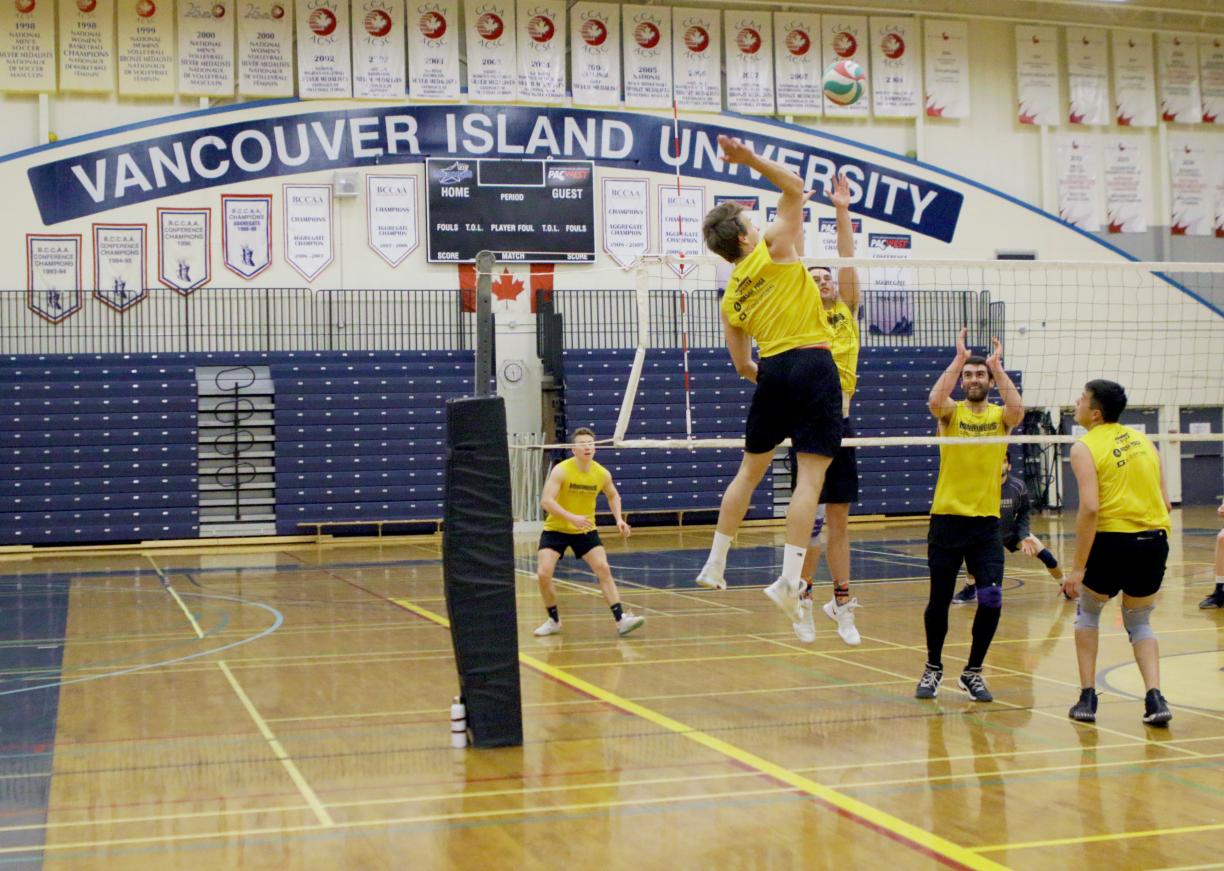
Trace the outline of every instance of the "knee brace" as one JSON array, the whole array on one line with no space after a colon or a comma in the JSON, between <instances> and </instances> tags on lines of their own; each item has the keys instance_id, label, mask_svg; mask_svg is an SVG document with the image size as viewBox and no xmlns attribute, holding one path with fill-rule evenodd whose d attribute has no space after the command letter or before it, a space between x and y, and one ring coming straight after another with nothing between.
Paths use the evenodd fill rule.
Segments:
<instances>
[{"instance_id":1,"label":"knee brace","mask_svg":"<svg viewBox=\"0 0 1224 871\"><path fill-rule=\"evenodd\" d=\"M1099 630L1100 616L1106 602L1082 591L1078 601L1075 625L1077 629L1084 629Z\"/></svg>"},{"instance_id":2,"label":"knee brace","mask_svg":"<svg viewBox=\"0 0 1224 871\"><path fill-rule=\"evenodd\" d=\"M1126 629L1132 645L1144 640L1156 637L1149 622L1151 613L1154 609L1154 605L1149 605L1140 608L1130 609L1122 607L1123 624Z\"/></svg>"},{"instance_id":3,"label":"knee brace","mask_svg":"<svg viewBox=\"0 0 1224 871\"><path fill-rule=\"evenodd\" d=\"M977 601L979 607L996 608L1001 608L1002 604L1002 588L998 585L991 585L977 587Z\"/></svg>"}]
</instances>

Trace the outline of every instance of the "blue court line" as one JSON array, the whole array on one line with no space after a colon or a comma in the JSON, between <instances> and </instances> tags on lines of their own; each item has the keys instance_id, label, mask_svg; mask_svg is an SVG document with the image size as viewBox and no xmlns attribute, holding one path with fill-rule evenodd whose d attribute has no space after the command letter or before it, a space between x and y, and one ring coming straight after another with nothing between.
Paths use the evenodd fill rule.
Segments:
<instances>
[{"instance_id":1,"label":"blue court line","mask_svg":"<svg viewBox=\"0 0 1224 871\"><path fill-rule=\"evenodd\" d=\"M166 575L184 574L189 572L199 574L223 574L247 571L269 573L338 569L350 569L436 565L442 563L440 558L315 565L296 562L273 566L262 565L219 567L199 567L193 566L167 567L162 570ZM134 568L123 570L111 570L88 572L56 572L9 575L0 575L0 583L23 583L39 580L49 582L66 582L77 579L144 576L160 577L159 573L147 568Z\"/></svg>"}]
</instances>

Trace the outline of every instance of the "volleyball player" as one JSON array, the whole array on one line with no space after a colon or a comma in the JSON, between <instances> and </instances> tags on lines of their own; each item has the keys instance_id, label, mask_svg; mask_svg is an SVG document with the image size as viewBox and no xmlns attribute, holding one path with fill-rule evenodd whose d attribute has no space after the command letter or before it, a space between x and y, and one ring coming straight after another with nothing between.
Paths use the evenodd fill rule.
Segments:
<instances>
[{"instance_id":1,"label":"volleyball player","mask_svg":"<svg viewBox=\"0 0 1224 871\"><path fill-rule=\"evenodd\" d=\"M929 656L914 696L921 699L936 698L943 676L942 650L948 627L948 612L962 562L977 582L977 609L972 627L972 642L968 662L957 684L976 701L989 702L994 700L982 677L982 666L1001 615L1004 556L999 527L1001 492L997 478L1008 448L1005 443L941 445L939 469L928 534L928 560L931 586L924 621ZM930 412L937 420L937 435L974 438L1008 435L1024 415L1022 397L1003 367L1001 342L992 338L993 353L987 358L972 355L965 345L967 330L963 328L957 338L956 356L932 389L928 399ZM1004 403L1001 407L987 400L991 387L997 386ZM950 397L959 376L965 399L957 402Z\"/></svg>"},{"instance_id":2,"label":"volleyball player","mask_svg":"<svg viewBox=\"0 0 1224 871\"><path fill-rule=\"evenodd\" d=\"M707 247L735 266L719 309L727 347L739 375L756 384L746 423L745 450L738 472L724 493L711 551L695 582L704 587L724 589L726 560L732 538L748 508L751 494L769 467L775 447L789 436L797 452L796 486L787 513L787 524L781 576L764 591L794 623L800 619L798 604L805 587L800 575L827 467L840 446L842 425L840 379L830 351L832 332L815 283L799 259L804 229L802 210L807 195L801 178L789 167L757 155L748 145L722 134L718 138L723 161L744 165L763 176L781 190L776 219L763 233L744 217L741 205L728 202L715 207L704 217L703 232ZM752 341L759 346L760 364L752 360Z\"/></svg>"},{"instance_id":3,"label":"volleyball player","mask_svg":"<svg viewBox=\"0 0 1224 871\"><path fill-rule=\"evenodd\" d=\"M1143 723L1164 727L1173 717L1160 690L1158 643L1149 621L1163 579L1169 550L1170 510L1157 452L1146 436L1117 422L1128 401L1122 385L1106 380L1089 381L1075 404L1075 421L1089 431L1072 446L1071 463L1078 487L1079 505L1076 521L1076 547L1073 566L1063 584L1064 594L1078 600L1075 637L1081 691L1079 699L1068 712L1072 720L1095 723L1097 704L1095 682L1100 616L1106 602L1122 592L1122 620L1146 689Z\"/></svg>"},{"instance_id":4,"label":"volleyball player","mask_svg":"<svg viewBox=\"0 0 1224 871\"><path fill-rule=\"evenodd\" d=\"M821 554L822 542L827 543L826 556L833 582L833 597L821 607L824 613L837 624L839 637L849 645L858 645L862 639L855 625L854 611L859 605L857 598L850 598L850 553L848 527L850 505L858 500L858 475L855 448L842 445L827 470L819 501L824 510L814 526L801 572L807 588L800 599L800 620L793 624L796 636L806 644L815 641L816 634L812 616L812 579ZM831 352L838 371L841 394L842 437L851 437L850 406L856 385L860 340L858 325L860 287L856 270L851 267L839 267L836 284L829 267L815 266L808 269L815 280L832 333ZM853 229L849 213L850 191L847 176L839 174L830 198L835 209L838 257L854 257Z\"/></svg>"},{"instance_id":5,"label":"volleyball player","mask_svg":"<svg viewBox=\"0 0 1224 871\"><path fill-rule=\"evenodd\" d=\"M619 635L627 635L644 624L644 618L623 610L604 547L594 524L595 507L598 495L603 492L620 533L627 538L632 530L621 514L621 499L609 471L594 460L595 440L593 431L585 427L574 430L572 457L556 465L550 473L543 490L541 504L547 514L538 548L537 574L540 593L549 617L533 634L541 637L560 633L562 628L557 604L553 577L556 565L570 548L576 557L584 560L595 574L605 599L610 608Z\"/></svg>"},{"instance_id":6,"label":"volleyball player","mask_svg":"<svg viewBox=\"0 0 1224 871\"><path fill-rule=\"evenodd\" d=\"M1217 536L1214 554L1215 590L1199 603L1199 609L1217 609L1224 608L1224 528ZM1224 502L1216 509L1219 516L1224 517Z\"/></svg>"},{"instance_id":7,"label":"volleyball player","mask_svg":"<svg viewBox=\"0 0 1224 871\"><path fill-rule=\"evenodd\" d=\"M1010 475L1011 463L1005 455L1002 474L1000 531L1004 547L1011 553L1019 551L1040 561L1055 580L1062 581L1063 573L1054 554L1029 529L1029 518L1032 508L1026 485L1020 478ZM953 598L953 604L964 604L976 601L976 587L974 579L970 573L969 581Z\"/></svg>"}]
</instances>

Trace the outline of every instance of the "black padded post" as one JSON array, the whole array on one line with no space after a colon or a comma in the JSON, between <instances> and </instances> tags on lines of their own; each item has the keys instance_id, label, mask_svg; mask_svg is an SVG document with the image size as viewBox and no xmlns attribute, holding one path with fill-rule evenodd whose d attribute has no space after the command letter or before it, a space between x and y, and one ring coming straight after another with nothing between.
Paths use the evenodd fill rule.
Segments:
<instances>
[{"instance_id":1,"label":"black padded post","mask_svg":"<svg viewBox=\"0 0 1224 871\"><path fill-rule=\"evenodd\" d=\"M476 397L448 401L443 546L444 586L461 691L466 707L475 747L518 746L523 742L517 635L512 505L505 405L502 397Z\"/></svg>"}]
</instances>

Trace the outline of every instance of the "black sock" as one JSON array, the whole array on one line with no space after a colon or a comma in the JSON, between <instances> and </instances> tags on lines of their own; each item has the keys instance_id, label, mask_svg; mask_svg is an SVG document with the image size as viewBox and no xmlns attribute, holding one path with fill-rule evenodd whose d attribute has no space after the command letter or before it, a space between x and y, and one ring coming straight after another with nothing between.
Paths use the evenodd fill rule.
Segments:
<instances>
[{"instance_id":1,"label":"black sock","mask_svg":"<svg viewBox=\"0 0 1224 871\"><path fill-rule=\"evenodd\" d=\"M1041 551L1036 557L1049 569L1053 569L1058 567L1058 562L1050 550L1047 548Z\"/></svg>"},{"instance_id":2,"label":"black sock","mask_svg":"<svg viewBox=\"0 0 1224 871\"><path fill-rule=\"evenodd\" d=\"M548 615L554 622L559 622L559 612L557 606L552 606L547 608Z\"/></svg>"},{"instance_id":3,"label":"black sock","mask_svg":"<svg viewBox=\"0 0 1224 871\"><path fill-rule=\"evenodd\" d=\"M968 669L980 669L996 630L1001 616L1001 607L984 607L979 602L972 627L972 641L968 664Z\"/></svg>"},{"instance_id":4,"label":"black sock","mask_svg":"<svg viewBox=\"0 0 1224 871\"><path fill-rule=\"evenodd\" d=\"M942 650L948 627L948 615L946 606L928 604L924 614L924 624L928 649L928 664L940 666Z\"/></svg>"},{"instance_id":5,"label":"black sock","mask_svg":"<svg viewBox=\"0 0 1224 871\"><path fill-rule=\"evenodd\" d=\"M1218 594L1224 594L1224 582L1217 582L1215 592Z\"/></svg>"},{"instance_id":6,"label":"black sock","mask_svg":"<svg viewBox=\"0 0 1224 871\"><path fill-rule=\"evenodd\" d=\"M844 586L839 586L835 584L834 589L834 595L835 603L840 606L845 604L848 600L850 596L850 586L847 582Z\"/></svg>"},{"instance_id":7,"label":"black sock","mask_svg":"<svg viewBox=\"0 0 1224 871\"><path fill-rule=\"evenodd\" d=\"M619 602L610 606L612 614L615 620L619 622L622 618L623 612L622 604Z\"/></svg>"}]
</instances>

